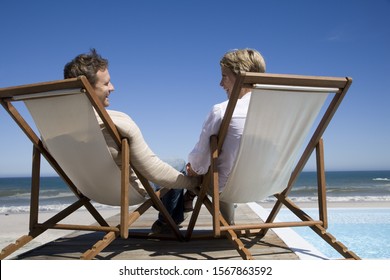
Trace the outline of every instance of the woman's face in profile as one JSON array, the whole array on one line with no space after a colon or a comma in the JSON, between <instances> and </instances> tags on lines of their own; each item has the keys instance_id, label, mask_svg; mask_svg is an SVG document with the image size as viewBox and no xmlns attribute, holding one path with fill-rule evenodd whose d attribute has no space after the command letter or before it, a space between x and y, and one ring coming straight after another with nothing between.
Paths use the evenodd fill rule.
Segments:
<instances>
[{"instance_id":1,"label":"woman's face in profile","mask_svg":"<svg viewBox=\"0 0 390 280\"><path fill-rule=\"evenodd\" d=\"M234 84L236 80L236 76L229 68L221 66L221 73L222 77L220 82L220 86L226 91L228 99L229 98L230 98L233 88Z\"/></svg>"}]
</instances>

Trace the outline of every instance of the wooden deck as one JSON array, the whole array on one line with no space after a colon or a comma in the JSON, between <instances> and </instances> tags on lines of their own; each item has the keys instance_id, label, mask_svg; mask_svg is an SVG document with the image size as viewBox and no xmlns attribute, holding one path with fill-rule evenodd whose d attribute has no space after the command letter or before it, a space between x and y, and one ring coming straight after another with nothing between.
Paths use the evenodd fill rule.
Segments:
<instances>
[{"instance_id":1,"label":"wooden deck","mask_svg":"<svg viewBox=\"0 0 390 280\"><path fill-rule=\"evenodd\" d=\"M229 240L225 239L196 238L189 241L180 241L171 238L163 239L158 239L152 236L146 238L130 237L126 240L119 238L112 243L107 248L97 255L96 259L109 260L161 260L165 259L172 260L204 260L208 259L231 260L236 260L241 259L238 253L233 247ZM36 260L64 260L79 259L80 255L87 250L94 244L104 236L104 233L75 231L63 237L17 256L13 259ZM299 259L297 255L271 230L260 240L255 237L245 237L241 239L245 245L251 252L254 258L260 260L288 260ZM153 208L144 214L131 228L130 233L144 232L150 229L150 227L156 219L157 213ZM242 221L249 222L259 218L248 206L243 204L238 207L236 213L236 221ZM195 234L204 233L211 225L211 215L204 209L202 209L195 230ZM112 217L108 220L110 224L118 224L119 219L119 215ZM183 224L183 233L187 225L188 218Z\"/></svg>"}]
</instances>

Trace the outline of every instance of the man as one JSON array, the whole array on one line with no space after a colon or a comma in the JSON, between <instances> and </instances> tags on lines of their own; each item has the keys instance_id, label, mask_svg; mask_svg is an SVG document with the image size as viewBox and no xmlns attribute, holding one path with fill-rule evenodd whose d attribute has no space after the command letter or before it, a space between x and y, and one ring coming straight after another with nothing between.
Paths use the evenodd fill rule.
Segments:
<instances>
[{"instance_id":1,"label":"man","mask_svg":"<svg viewBox=\"0 0 390 280\"><path fill-rule=\"evenodd\" d=\"M133 165L144 177L157 186L175 189L194 188L199 185L199 178L193 178L185 176L181 171L185 169L184 160L181 167L180 165L177 170L170 165L159 159L150 149L144 140L141 131L132 119L126 114L116 111L106 110L122 136L128 138L130 143L130 160ZM72 78L84 75L89 81L102 105L107 108L110 105L109 96L115 89L112 83L108 68L108 60L100 56L94 48L89 53L81 54L65 65L64 70L64 79ZM108 146L113 157L118 166L121 166L121 155L119 149L109 135L99 117L97 116ZM146 195L146 192L136 175L133 169L130 169L130 185L134 188L142 195ZM170 214L173 214L172 209Z\"/></svg>"}]
</instances>

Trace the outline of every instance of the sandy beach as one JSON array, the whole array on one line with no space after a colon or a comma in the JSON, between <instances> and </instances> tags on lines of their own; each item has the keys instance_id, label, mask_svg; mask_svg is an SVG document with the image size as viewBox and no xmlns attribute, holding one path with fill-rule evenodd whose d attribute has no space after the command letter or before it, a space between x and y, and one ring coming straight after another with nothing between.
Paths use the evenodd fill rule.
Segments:
<instances>
[{"instance_id":1,"label":"sandy beach","mask_svg":"<svg viewBox=\"0 0 390 280\"><path fill-rule=\"evenodd\" d=\"M29 216L27 212L22 214L1 214L0 217L1 230L0 235L0 248L3 248L7 245L28 232ZM70 230L49 230L26 245L15 253L6 258L9 259L16 255L34 248L51 241L57 239L70 233ZM390 208L389 203L383 202L361 202L355 203L337 202L328 203L328 208ZM74 222L86 224L94 223L94 220L90 214L85 210L79 210L70 217L66 218L63 222L66 223L70 223ZM113 209L105 209L100 211L101 215L106 218L119 214L119 209L111 208ZM303 208L316 208L316 203L301 203L298 204ZM40 220L43 221L53 215L53 213L39 213ZM274 205L271 203L262 203L261 206L268 210Z\"/></svg>"}]
</instances>

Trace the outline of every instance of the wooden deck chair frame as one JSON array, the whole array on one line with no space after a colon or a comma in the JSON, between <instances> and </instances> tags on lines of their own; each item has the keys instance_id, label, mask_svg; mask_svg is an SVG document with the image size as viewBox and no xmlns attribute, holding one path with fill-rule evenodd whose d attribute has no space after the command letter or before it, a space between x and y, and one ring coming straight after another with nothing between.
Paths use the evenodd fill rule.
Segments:
<instances>
[{"instance_id":1,"label":"wooden deck chair frame","mask_svg":"<svg viewBox=\"0 0 390 280\"><path fill-rule=\"evenodd\" d=\"M239 238L241 232L251 232L262 238L270 228L308 226L336 250L342 256L347 259L360 259L355 253L349 250L333 236L326 231L328 224L327 214L325 173L323 143L322 136L344 97L352 82L351 78L309 76L243 72L238 75L223 119L220 128L218 135L213 135L210 140L211 164L209 171L204 177L203 183L198 195L192 216L187 229L186 240L196 237L192 237L197 218L203 203L212 215L213 223L213 237L220 237L222 232L229 238L243 259L253 259L252 255ZM257 84L305 87L319 87L337 90L334 95L311 138L294 168L286 188L282 192L275 194L276 201L266 221L255 224L243 224L229 225L219 212L219 197L217 159L227 133L230 122L241 88L252 88ZM316 157L319 219L314 219L304 212L292 201L288 197L295 182L314 151ZM274 222L277 215L283 205L293 212L301 220L290 222ZM212 190L211 202L207 195L208 189Z\"/></svg>"},{"instance_id":2,"label":"wooden deck chair frame","mask_svg":"<svg viewBox=\"0 0 390 280\"><path fill-rule=\"evenodd\" d=\"M92 87L84 75L77 78L19 86L0 89L0 101L2 105L31 141L33 145L32 165L31 194L29 222L29 233L3 249L0 254L0 260L5 258L44 232L49 229L61 229L91 231L102 231L107 233L102 240L98 241L95 245L81 256L82 259L91 259L98 254L119 236L126 239L129 235L129 227L148 209L153 206L163 214L178 239L183 239L182 234L162 203L160 197L167 191L163 189L155 192L149 183L129 162L129 141L121 136L108 114L97 98ZM29 98L43 98L51 92L65 90L76 89L85 94L93 107L101 118L113 139L120 148L122 156L121 187L120 224L111 227L91 203L89 198L83 195L46 148L40 138L12 103ZM69 187L76 197L77 201L44 222L38 222L41 156L42 155ZM148 193L150 198L133 211L129 213L129 169L131 165ZM63 224L59 222L83 206L86 208L94 218L98 225Z\"/></svg>"}]
</instances>

